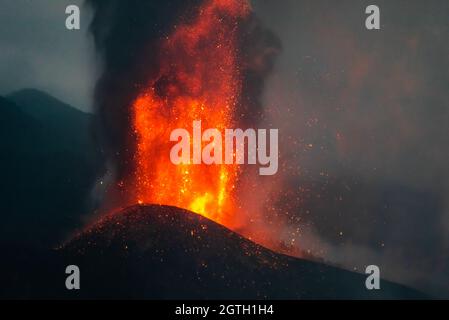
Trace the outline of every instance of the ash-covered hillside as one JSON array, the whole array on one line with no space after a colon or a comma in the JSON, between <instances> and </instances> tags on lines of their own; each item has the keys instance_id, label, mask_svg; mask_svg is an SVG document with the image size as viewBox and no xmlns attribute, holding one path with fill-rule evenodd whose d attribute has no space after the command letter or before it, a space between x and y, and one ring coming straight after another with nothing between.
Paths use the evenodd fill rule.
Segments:
<instances>
[{"instance_id":1,"label":"ash-covered hillside","mask_svg":"<svg viewBox=\"0 0 449 320\"><path fill-rule=\"evenodd\" d=\"M58 252L63 260L79 266L82 273L82 290L72 291L65 296L73 298L116 298L211 299L302 299L331 298L335 299L350 298L364 299L379 298L420 298L425 297L413 290L385 281L381 281L381 290L368 291L365 287L365 276L325 265L275 253L252 242L208 219L188 211L169 206L149 205L147 206L134 206L105 217L61 247Z\"/></svg>"}]
</instances>

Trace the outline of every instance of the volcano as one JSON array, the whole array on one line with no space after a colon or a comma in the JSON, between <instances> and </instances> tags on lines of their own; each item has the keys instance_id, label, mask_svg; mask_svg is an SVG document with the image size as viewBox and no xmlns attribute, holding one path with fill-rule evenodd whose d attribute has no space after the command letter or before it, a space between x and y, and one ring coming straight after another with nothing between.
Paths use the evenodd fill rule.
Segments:
<instances>
[{"instance_id":1,"label":"volcano","mask_svg":"<svg viewBox=\"0 0 449 320\"><path fill-rule=\"evenodd\" d=\"M421 294L411 289L386 281L381 280L381 290L368 291L365 287L366 276L323 264L275 253L200 215L176 207L157 205L136 205L104 217L63 245L58 252L66 263L78 265L81 271L82 290L69 291L69 298L210 299L330 299L423 298Z\"/></svg>"}]
</instances>

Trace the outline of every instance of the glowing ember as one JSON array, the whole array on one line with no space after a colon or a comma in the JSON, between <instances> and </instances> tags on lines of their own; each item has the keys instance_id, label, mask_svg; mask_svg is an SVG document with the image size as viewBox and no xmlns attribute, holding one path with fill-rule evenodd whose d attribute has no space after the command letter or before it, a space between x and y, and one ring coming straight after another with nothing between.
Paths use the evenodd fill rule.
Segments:
<instances>
[{"instance_id":1,"label":"glowing ember","mask_svg":"<svg viewBox=\"0 0 449 320\"><path fill-rule=\"evenodd\" d=\"M135 160L135 170L136 202L164 204L185 208L208 217L231 228L234 221L235 205L234 194L239 171L237 165L173 165L169 157L172 144L169 138L172 130L178 128L191 128L193 120L201 120L204 128L216 128L223 132L225 128L233 128L235 123L235 108L241 93L241 79L238 66L238 53L237 36L239 20L250 14L250 6L246 0L210 0L200 8L196 18L189 22L177 25L172 34L162 40L159 61L159 75L151 80L133 104L133 121L137 142Z\"/></svg>"}]
</instances>

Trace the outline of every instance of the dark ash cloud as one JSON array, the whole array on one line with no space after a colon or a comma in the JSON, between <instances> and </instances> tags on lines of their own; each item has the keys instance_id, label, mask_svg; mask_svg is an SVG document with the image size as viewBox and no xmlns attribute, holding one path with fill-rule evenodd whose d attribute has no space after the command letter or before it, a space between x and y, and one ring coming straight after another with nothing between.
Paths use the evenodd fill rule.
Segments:
<instances>
[{"instance_id":1,"label":"dark ash cloud","mask_svg":"<svg viewBox=\"0 0 449 320\"><path fill-rule=\"evenodd\" d=\"M262 18L281 38L284 48L266 92L265 101L274 123L281 128L284 144L297 146L283 150L285 174L289 176L289 197L280 202L292 212L299 212L301 235L298 240L300 246L347 268L362 271L367 264L378 264L386 277L439 296L449 296L449 258L447 254L449 247L449 169L447 163L449 156L449 53L447 20L449 7L448 1L376 1L381 11L381 31L367 31L364 27L365 11L368 1L339 1L338 6L332 1L301 1L285 0L281 5L276 1L256 1L256 10ZM294 205L287 200L296 198Z\"/></svg>"}]
</instances>

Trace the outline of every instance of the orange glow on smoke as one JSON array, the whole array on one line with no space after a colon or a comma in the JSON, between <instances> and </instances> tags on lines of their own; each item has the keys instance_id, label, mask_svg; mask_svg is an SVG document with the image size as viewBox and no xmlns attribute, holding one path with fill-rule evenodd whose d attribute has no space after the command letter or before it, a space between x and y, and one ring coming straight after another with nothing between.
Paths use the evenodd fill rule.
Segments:
<instances>
[{"instance_id":1,"label":"orange glow on smoke","mask_svg":"<svg viewBox=\"0 0 449 320\"><path fill-rule=\"evenodd\" d=\"M201 6L196 18L191 22L178 24L170 35L162 40L159 67L159 75L150 81L148 85L133 103L133 123L137 141L135 160L135 168L136 202L171 205L191 210L229 227L233 224L233 215L236 211L234 196L239 170L237 165L211 165L199 164L173 165L170 160L170 151L175 142L170 142L170 132L177 128L187 129L192 136L192 124L194 120L202 120L202 130L215 127L222 132L227 128L235 128L235 111L241 91L241 82L238 64L237 32L239 19L243 18L250 13L250 6L246 0L210 0Z\"/></svg>"}]
</instances>

